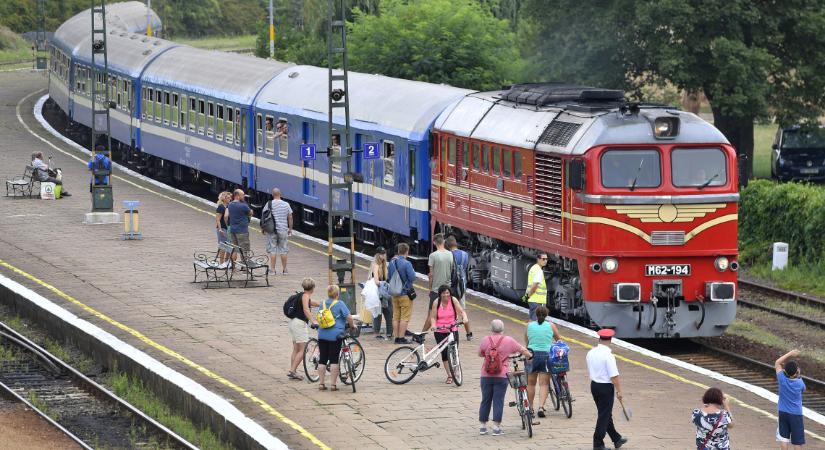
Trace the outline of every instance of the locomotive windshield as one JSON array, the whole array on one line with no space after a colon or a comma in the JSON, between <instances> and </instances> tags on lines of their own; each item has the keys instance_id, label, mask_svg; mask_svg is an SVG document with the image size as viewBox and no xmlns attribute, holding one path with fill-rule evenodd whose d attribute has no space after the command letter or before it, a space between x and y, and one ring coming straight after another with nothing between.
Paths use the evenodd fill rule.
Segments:
<instances>
[{"instance_id":1,"label":"locomotive windshield","mask_svg":"<svg viewBox=\"0 0 825 450\"><path fill-rule=\"evenodd\" d=\"M727 167L725 155L720 148L705 148L703 149L674 149L671 155L672 178L674 187L692 187L703 188L709 186L721 186L727 184Z\"/></svg>"},{"instance_id":2,"label":"locomotive windshield","mask_svg":"<svg viewBox=\"0 0 825 450\"><path fill-rule=\"evenodd\" d=\"M633 150L617 149L604 152L601 158L601 176L603 186L609 188L626 188L630 189L658 187L661 183L661 166L660 155L657 150Z\"/></svg>"}]
</instances>

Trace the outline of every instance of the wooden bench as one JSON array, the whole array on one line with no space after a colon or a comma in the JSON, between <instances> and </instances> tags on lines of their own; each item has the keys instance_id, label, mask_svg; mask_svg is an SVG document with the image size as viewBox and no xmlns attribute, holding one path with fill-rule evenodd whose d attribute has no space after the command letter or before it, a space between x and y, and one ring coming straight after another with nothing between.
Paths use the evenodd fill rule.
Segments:
<instances>
[{"instance_id":1,"label":"wooden bench","mask_svg":"<svg viewBox=\"0 0 825 450\"><path fill-rule=\"evenodd\" d=\"M39 195L40 187L40 181L35 178L35 169L33 166L27 165L23 175L19 178L11 180L6 180L6 197L34 197L35 195Z\"/></svg>"},{"instance_id":2,"label":"wooden bench","mask_svg":"<svg viewBox=\"0 0 825 450\"><path fill-rule=\"evenodd\" d=\"M205 275L206 289L211 288L210 283L218 283L220 288L221 284L226 282L226 287L231 287L230 282L232 278L232 258L235 253L235 247L229 244L224 243L219 245L218 249L215 253L207 252L195 252L193 256L194 279L193 283L198 283L198 275L202 273ZM221 252L224 252L223 261L220 260Z\"/></svg>"}]
</instances>

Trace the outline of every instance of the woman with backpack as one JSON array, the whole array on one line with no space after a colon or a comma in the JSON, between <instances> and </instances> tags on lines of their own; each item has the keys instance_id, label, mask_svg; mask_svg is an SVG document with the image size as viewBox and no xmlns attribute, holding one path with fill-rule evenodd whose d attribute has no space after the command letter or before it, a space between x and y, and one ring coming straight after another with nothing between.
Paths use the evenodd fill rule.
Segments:
<instances>
[{"instance_id":1,"label":"woman with backpack","mask_svg":"<svg viewBox=\"0 0 825 450\"><path fill-rule=\"evenodd\" d=\"M382 314L386 325L386 339L390 339L393 335L393 322L391 298L388 289L386 285L388 280L388 268L386 250L379 246L376 250L375 256L370 268L370 279L377 284L381 305L381 314L373 316L373 329L376 339L383 340L385 339L380 332L381 328Z\"/></svg>"},{"instance_id":2,"label":"woman with backpack","mask_svg":"<svg viewBox=\"0 0 825 450\"><path fill-rule=\"evenodd\" d=\"M460 315L462 323L467 321L467 316L458 299L453 297L451 289L448 285L443 285L438 288L438 300L432 304L429 316L429 329L434 332L435 339L438 345L452 333L457 346L459 341L458 331L458 327L454 326L447 331L444 329L455 322ZM453 380L448 365L448 349L446 348L441 352L442 364L447 374L446 384L452 384ZM442 331L435 331L440 328Z\"/></svg>"},{"instance_id":3,"label":"woman with backpack","mask_svg":"<svg viewBox=\"0 0 825 450\"><path fill-rule=\"evenodd\" d=\"M302 282L303 293L296 293L287 300L284 310L290 320L289 323L289 332L293 341L293 349L290 359L290 368L287 374L288 378L294 380L303 380L303 377L297 373L297 369L302 361L306 345L309 339L308 332L308 323L311 321L314 327L315 321L310 312L310 308L319 306L319 302L311 299L316 284L312 278L305 278ZM292 304L296 299L296 295L300 295L299 304Z\"/></svg>"},{"instance_id":4,"label":"woman with backpack","mask_svg":"<svg viewBox=\"0 0 825 450\"><path fill-rule=\"evenodd\" d=\"M549 363L550 349L553 342L561 338L556 325L547 320L550 311L543 305L539 305L535 311L537 320L529 322L525 334L526 347L533 352L533 361L528 371L528 397L531 407L534 403L537 382L539 386L539 407L537 411L537 416L543 419L546 415L545 404L549 393L550 377ZM533 425L538 425L539 421L533 420Z\"/></svg>"},{"instance_id":5,"label":"woman with backpack","mask_svg":"<svg viewBox=\"0 0 825 450\"><path fill-rule=\"evenodd\" d=\"M327 390L325 380L327 365L330 365L331 391L338 391L336 382L339 376L339 357L343 341L340 337L347 327L356 328L349 310L344 302L339 301L340 291L338 285L329 285L327 290L328 298L320 305L320 309L317 315L317 323L312 326L318 328L319 366L318 364L319 384L319 390Z\"/></svg>"},{"instance_id":6,"label":"woman with backpack","mask_svg":"<svg viewBox=\"0 0 825 450\"><path fill-rule=\"evenodd\" d=\"M484 435L488 433L487 425L491 408L493 413L493 428L492 432L493 436L503 434L500 426L502 418L505 394L509 385L506 375L509 371L508 356L514 353L521 353L526 359L531 357L530 351L512 338L503 334L504 326L502 320L496 319L491 322L491 335L482 339L479 348L479 356L484 358L481 370L480 384L482 396L479 411L480 434Z\"/></svg>"}]
</instances>

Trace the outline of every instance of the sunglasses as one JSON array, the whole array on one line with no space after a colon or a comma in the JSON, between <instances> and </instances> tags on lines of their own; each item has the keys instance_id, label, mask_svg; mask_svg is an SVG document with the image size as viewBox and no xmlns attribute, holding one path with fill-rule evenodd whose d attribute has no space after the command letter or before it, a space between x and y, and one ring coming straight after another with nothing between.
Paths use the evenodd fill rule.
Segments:
<instances>
[{"instance_id":1,"label":"sunglasses","mask_svg":"<svg viewBox=\"0 0 825 450\"><path fill-rule=\"evenodd\" d=\"M547 257L542 257L538 259L542 260L546 260L549 258Z\"/></svg>"}]
</instances>

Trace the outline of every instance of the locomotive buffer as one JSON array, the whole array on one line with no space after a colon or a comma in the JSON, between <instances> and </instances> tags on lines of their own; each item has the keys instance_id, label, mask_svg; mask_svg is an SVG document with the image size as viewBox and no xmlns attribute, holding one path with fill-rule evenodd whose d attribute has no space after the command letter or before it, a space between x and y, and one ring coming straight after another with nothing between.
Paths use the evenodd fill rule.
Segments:
<instances>
[{"instance_id":1,"label":"locomotive buffer","mask_svg":"<svg viewBox=\"0 0 825 450\"><path fill-rule=\"evenodd\" d=\"M110 109L112 105L110 99L111 88L108 73L107 38L105 11L105 0L91 0L91 36L92 40L91 65L92 70L91 101L92 120L91 133L91 146L92 160L96 162L97 152L96 147L104 135L106 145L104 151L111 162ZM111 170L94 165L92 174L94 178L92 184L92 212L86 214L85 223L89 224L110 223L117 222L119 217L113 210L113 198L111 182ZM104 184L97 184L97 179L106 180ZM98 65L102 57L102 68Z\"/></svg>"},{"instance_id":2,"label":"locomotive buffer","mask_svg":"<svg viewBox=\"0 0 825 450\"><path fill-rule=\"evenodd\" d=\"M363 176L352 172L352 160L353 150L350 144L350 112L348 98L348 62L346 44L345 0L328 0L328 60L329 80L328 139L329 145L327 149L329 198L328 205L328 261L330 273L330 283L332 283L332 273L336 273L342 299L351 311L355 311L355 281L354 277L355 259L354 236L353 183L363 181ZM340 134L334 125L334 111L339 108L344 110L344 128ZM342 168L343 176L333 176L333 165L338 165ZM335 243L346 250L337 254L333 251ZM336 12L341 15L336 18Z\"/></svg>"}]
</instances>

